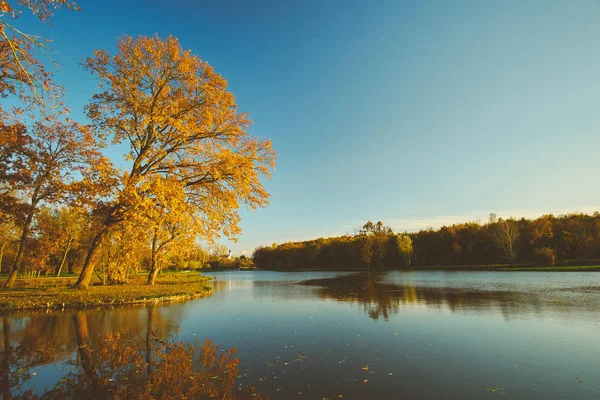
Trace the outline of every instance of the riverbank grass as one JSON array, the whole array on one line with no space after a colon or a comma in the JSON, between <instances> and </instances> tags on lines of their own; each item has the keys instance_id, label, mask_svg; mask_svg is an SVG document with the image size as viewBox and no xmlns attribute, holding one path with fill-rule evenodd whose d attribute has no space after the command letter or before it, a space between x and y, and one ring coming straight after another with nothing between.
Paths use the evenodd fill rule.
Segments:
<instances>
[{"instance_id":1,"label":"riverbank grass","mask_svg":"<svg viewBox=\"0 0 600 400\"><path fill-rule=\"evenodd\" d=\"M150 303L205 297L211 295L211 289L206 285L209 278L196 273L184 275L167 274L159 276L155 285L145 285L146 275L138 275L127 284L111 285L94 285L85 290L78 290L62 285L58 287L38 286L36 280L45 278L30 278L14 289L0 289L0 313L22 310L71 309L79 309L92 307Z\"/></svg>"}]
</instances>

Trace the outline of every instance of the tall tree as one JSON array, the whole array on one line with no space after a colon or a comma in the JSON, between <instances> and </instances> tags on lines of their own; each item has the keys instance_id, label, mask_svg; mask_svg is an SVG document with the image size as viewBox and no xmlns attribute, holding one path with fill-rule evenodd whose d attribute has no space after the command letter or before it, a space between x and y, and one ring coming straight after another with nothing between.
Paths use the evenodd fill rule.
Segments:
<instances>
[{"instance_id":1,"label":"tall tree","mask_svg":"<svg viewBox=\"0 0 600 400\"><path fill-rule=\"evenodd\" d=\"M45 265L47 270L51 270L59 277L66 263L68 254L77 244L81 231L84 226L83 216L82 211L75 207L64 207L51 209L48 206L39 212L37 219L38 242L39 262Z\"/></svg>"},{"instance_id":2,"label":"tall tree","mask_svg":"<svg viewBox=\"0 0 600 400\"><path fill-rule=\"evenodd\" d=\"M494 243L502 253L503 258L512 263L517 256L517 250L516 248L519 237L519 233L518 228L515 222L511 220L504 220L500 219L498 222L490 224L489 229L490 235Z\"/></svg>"},{"instance_id":3,"label":"tall tree","mask_svg":"<svg viewBox=\"0 0 600 400\"><path fill-rule=\"evenodd\" d=\"M368 267L370 267L372 261L376 261L380 267L386 254L386 246L389 236L393 234L392 228L383 225L383 224L380 220L376 223L369 221L365 224L364 224L358 232L358 236L361 244L361 257Z\"/></svg>"},{"instance_id":4,"label":"tall tree","mask_svg":"<svg viewBox=\"0 0 600 400\"><path fill-rule=\"evenodd\" d=\"M222 233L228 236L240 233L238 211L241 201L251 208L261 207L267 204L268 194L260 181L261 176L269 177L274 164L275 154L269 141L249 136L248 129L250 122L246 114L238 112L233 94L228 91L226 80L214 71L210 65L188 51L183 50L176 38L143 37L133 38L126 36L118 41L118 54L111 56L104 50L99 50L85 62L85 67L98 77L101 92L95 95L86 110L97 135L111 136L115 143L127 142L130 146L126 157L131 162L129 170L122 174L120 191L108 208L107 216L92 243L75 287L84 288L89 285L94 268L94 258L103 239L113 226L123 220L145 194L140 188L149 177L157 175L178 181L185 193L186 200L193 208L201 223L199 233L203 238L212 238Z\"/></svg>"},{"instance_id":5,"label":"tall tree","mask_svg":"<svg viewBox=\"0 0 600 400\"><path fill-rule=\"evenodd\" d=\"M411 268L411 263L413 251L413 245L412 240L409 235L405 233L406 234L398 234L396 237L396 243L398 252L405 262L408 267Z\"/></svg>"},{"instance_id":6,"label":"tall tree","mask_svg":"<svg viewBox=\"0 0 600 400\"><path fill-rule=\"evenodd\" d=\"M99 152L96 141L91 133L78 124L71 121L62 122L55 118L49 121L39 122L34 125L24 146L19 147L19 151L11 155L4 172L5 183L18 192L25 201L22 203L16 202L4 210L8 215L13 215L20 225L21 233L17 246L16 256L10 270L10 276L5 286L13 288L17 274L22 262L25 244L29 238L31 225L40 203L57 203L63 201L78 187L76 182L80 174L88 169L92 165L98 169L106 161Z\"/></svg>"}]
</instances>

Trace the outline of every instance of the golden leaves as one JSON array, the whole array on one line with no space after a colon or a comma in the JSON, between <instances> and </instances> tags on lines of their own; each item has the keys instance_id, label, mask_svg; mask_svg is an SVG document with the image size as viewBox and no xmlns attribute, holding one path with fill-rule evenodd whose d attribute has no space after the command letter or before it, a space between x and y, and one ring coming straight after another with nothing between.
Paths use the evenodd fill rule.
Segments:
<instances>
[{"instance_id":1,"label":"golden leaves","mask_svg":"<svg viewBox=\"0 0 600 400\"><path fill-rule=\"evenodd\" d=\"M125 157L132 162L132 169L122 180L125 186L118 202L139 205L147 211L153 209L135 196L149 199L150 203L159 201L166 204L168 195L186 204L186 210L197 222L197 234L210 241L220 234L235 235L240 233L238 209L242 201L250 208L266 206L268 195L260 180L261 175L268 178L275 164L275 154L270 141L248 136L249 119L246 114L237 112L234 95L227 91L227 81L208 64L188 50L183 50L178 40L172 36L162 39L156 35L152 37L122 37L118 43L118 54L111 56L101 49L85 62L86 68L99 78L100 93L96 94L87 109L88 117L92 120L95 133L111 133L116 143L124 141L130 143L130 151ZM169 183L171 188L179 187L180 193L161 192L160 178Z\"/></svg>"}]
</instances>

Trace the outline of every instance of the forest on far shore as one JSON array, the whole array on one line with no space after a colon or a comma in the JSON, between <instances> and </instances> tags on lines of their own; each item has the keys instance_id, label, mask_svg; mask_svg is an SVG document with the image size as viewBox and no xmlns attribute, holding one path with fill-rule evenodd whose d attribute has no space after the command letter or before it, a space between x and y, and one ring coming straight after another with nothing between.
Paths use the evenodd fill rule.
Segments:
<instances>
[{"instance_id":1,"label":"forest on far shore","mask_svg":"<svg viewBox=\"0 0 600 400\"><path fill-rule=\"evenodd\" d=\"M544 215L536 219L499 219L492 213L487 223L469 222L445 226L436 230L430 228L413 233L395 233L381 222L368 222L354 234L328 238L320 238L308 241L284 243L255 249L253 258L256 268L281 270L312 269L397 268L416 266L463 266L509 264L524 264L540 266L592 264L600 258L600 212L592 214Z\"/></svg>"}]
</instances>

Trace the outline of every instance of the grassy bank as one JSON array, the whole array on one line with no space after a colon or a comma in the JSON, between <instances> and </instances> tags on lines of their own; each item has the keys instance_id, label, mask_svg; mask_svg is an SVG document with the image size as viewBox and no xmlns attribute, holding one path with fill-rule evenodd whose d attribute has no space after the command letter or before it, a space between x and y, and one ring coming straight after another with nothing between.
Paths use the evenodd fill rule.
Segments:
<instances>
[{"instance_id":1,"label":"grassy bank","mask_svg":"<svg viewBox=\"0 0 600 400\"><path fill-rule=\"evenodd\" d=\"M137 275L131 278L129 284L117 285L97 285L91 286L86 290L77 290L71 289L63 282L58 286L54 287L43 284L42 282L52 278L33 278L22 280L20 287L13 289L0 289L0 313L4 313L17 310L62 309L78 309L91 307L158 302L208 296L212 293L206 284L209 278L195 274L167 274L159 276L155 285L149 286L144 283L148 275Z\"/></svg>"}]
</instances>

